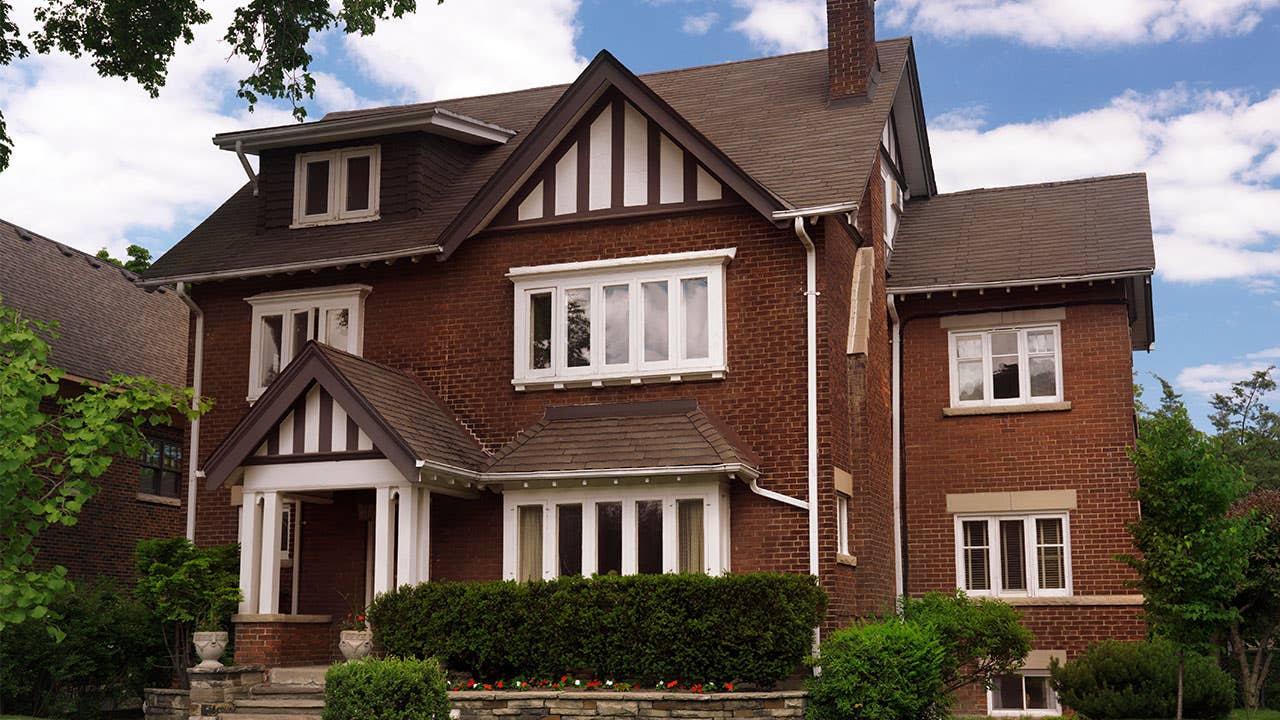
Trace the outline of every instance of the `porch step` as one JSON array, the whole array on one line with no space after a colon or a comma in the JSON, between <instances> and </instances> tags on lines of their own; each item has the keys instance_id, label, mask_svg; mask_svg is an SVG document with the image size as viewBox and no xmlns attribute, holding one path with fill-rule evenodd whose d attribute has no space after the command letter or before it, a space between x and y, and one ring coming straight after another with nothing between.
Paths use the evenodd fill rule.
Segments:
<instances>
[{"instance_id":1,"label":"porch step","mask_svg":"<svg viewBox=\"0 0 1280 720\"><path fill-rule=\"evenodd\" d=\"M286 684L282 685L270 684L260 684L251 688L249 692L251 697L266 696L312 696L323 698L324 690L324 685L304 685Z\"/></svg>"},{"instance_id":2,"label":"porch step","mask_svg":"<svg viewBox=\"0 0 1280 720\"><path fill-rule=\"evenodd\" d=\"M318 696L292 697L255 697L238 699L233 702L237 710L248 710L258 712L287 712L295 710L304 711L318 710L323 709L324 703L323 694Z\"/></svg>"},{"instance_id":3,"label":"porch step","mask_svg":"<svg viewBox=\"0 0 1280 720\"><path fill-rule=\"evenodd\" d=\"M296 685L323 688L326 674L330 666L326 665L317 666L273 667L268 670L268 683L275 686Z\"/></svg>"},{"instance_id":4,"label":"porch step","mask_svg":"<svg viewBox=\"0 0 1280 720\"><path fill-rule=\"evenodd\" d=\"M244 712L222 713L218 714L218 720L282 720L287 717L290 720L317 720L322 717L321 710L315 710L302 713L291 713L287 714L281 713Z\"/></svg>"}]
</instances>

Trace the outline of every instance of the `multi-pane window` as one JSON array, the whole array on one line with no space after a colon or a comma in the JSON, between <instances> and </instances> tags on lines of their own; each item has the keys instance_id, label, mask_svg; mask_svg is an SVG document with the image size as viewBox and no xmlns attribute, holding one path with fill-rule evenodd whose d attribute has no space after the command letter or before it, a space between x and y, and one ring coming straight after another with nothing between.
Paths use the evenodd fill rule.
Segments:
<instances>
[{"instance_id":1,"label":"multi-pane window","mask_svg":"<svg viewBox=\"0 0 1280 720\"><path fill-rule=\"evenodd\" d=\"M378 214L380 159L379 147L374 146L301 154L297 156L295 174L294 226L375 218Z\"/></svg>"},{"instance_id":2,"label":"multi-pane window","mask_svg":"<svg viewBox=\"0 0 1280 720\"><path fill-rule=\"evenodd\" d=\"M310 339L359 355L361 345L360 319L364 297L370 289L366 286L340 286L317 290L264 294L246 298L253 307L253 325L251 333L250 399L255 398L274 380Z\"/></svg>"},{"instance_id":3,"label":"multi-pane window","mask_svg":"<svg viewBox=\"0 0 1280 720\"><path fill-rule=\"evenodd\" d=\"M1051 402L1063 399L1059 326L1055 325L1019 328L1015 327L980 331L952 332L949 337L951 387L951 403L953 407Z\"/></svg>"},{"instance_id":4,"label":"multi-pane window","mask_svg":"<svg viewBox=\"0 0 1280 720\"><path fill-rule=\"evenodd\" d=\"M183 452L180 442L150 436L146 438L149 447L144 449L139 460L140 468L140 480L139 491L146 494L176 498L180 497Z\"/></svg>"},{"instance_id":5,"label":"multi-pane window","mask_svg":"<svg viewBox=\"0 0 1280 720\"><path fill-rule=\"evenodd\" d=\"M516 284L515 384L519 387L543 384L557 384L723 372L725 355L723 261L718 257L710 262L666 262L655 260L589 270L557 272L539 268L517 268L510 273Z\"/></svg>"},{"instance_id":6,"label":"multi-pane window","mask_svg":"<svg viewBox=\"0 0 1280 720\"><path fill-rule=\"evenodd\" d=\"M1026 673L996 677L988 694L990 712L995 715L1056 715L1060 710L1056 694L1053 690L1047 673Z\"/></svg>"},{"instance_id":7,"label":"multi-pane window","mask_svg":"<svg viewBox=\"0 0 1280 720\"><path fill-rule=\"evenodd\" d=\"M1051 515L978 517L962 516L956 517L957 585L971 595L1021 596L1061 596L1070 594L1070 568L1067 517L1064 513Z\"/></svg>"},{"instance_id":8,"label":"multi-pane window","mask_svg":"<svg viewBox=\"0 0 1280 720\"><path fill-rule=\"evenodd\" d=\"M593 493L543 493L519 491L506 492L511 521L505 531L507 577L523 581L571 575L613 574L718 573L726 569L726 558L727 502L717 485L700 488L636 489Z\"/></svg>"}]
</instances>

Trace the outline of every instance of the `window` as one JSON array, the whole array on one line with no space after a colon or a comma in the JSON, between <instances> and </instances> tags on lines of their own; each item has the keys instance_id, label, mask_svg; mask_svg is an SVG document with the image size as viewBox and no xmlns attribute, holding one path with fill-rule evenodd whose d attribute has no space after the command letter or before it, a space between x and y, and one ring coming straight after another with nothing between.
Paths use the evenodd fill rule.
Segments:
<instances>
[{"instance_id":1,"label":"window","mask_svg":"<svg viewBox=\"0 0 1280 720\"><path fill-rule=\"evenodd\" d=\"M957 585L971 595L1022 596L1070 596L1070 561L1067 514L1027 516L956 517Z\"/></svg>"},{"instance_id":2,"label":"window","mask_svg":"<svg viewBox=\"0 0 1280 720\"><path fill-rule=\"evenodd\" d=\"M251 337L249 400L256 399L276 378L309 340L314 340L354 354L360 354L362 345L362 319L363 300L371 288L361 285L348 285L312 290L261 294L245 299L253 307Z\"/></svg>"},{"instance_id":3,"label":"window","mask_svg":"<svg viewBox=\"0 0 1280 720\"><path fill-rule=\"evenodd\" d=\"M378 218L380 162L380 150L378 146L300 154L297 156L295 172L294 226L301 226Z\"/></svg>"},{"instance_id":4,"label":"window","mask_svg":"<svg viewBox=\"0 0 1280 720\"><path fill-rule=\"evenodd\" d=\"M1054 324L1035 327L1013 327L979 331L952 332L949 336L951 391L952 407L1057 402L1063 399L1059 326Z\"/></svg>"},{"instance_id":5,"label":"window","mask_svg":"<svg viewBox=\"0 0 1280 720\"><path fill-rule=\"evenodd\" d=\"M543 386L557 387L652 379L686 379L690 377L722 377L725 367L724 265L734 253L730 250L515 269L508 274L516 284L515 331L515 369L513 383L520 389Z\"/></svg>"},{"instance_id":6,"label":"window","mask_svg":"<svg viewBox=\"0 0 1280 720\"><path fill-rule=\"evenodd\" d=\"M887 167L882 167L882 176L884 192L883 198L884 206L884 240L886 249L892 249L893 241L901 214L903 210L903 192L892 169Z\"/></svg>"},{"instance_id":7,"label":"window","mask_svg":"<svg viewBox=\"0 0 1280 720\"><path fill-rule=\"evenodd\" d=\"M1060 711L1057 697L1051 686L1048 673L1031 671L1013 675L1001 676L994 679L993 686L988 692L989 711L994 715L1057 715Z\"/></svg>"},{"instance_id":8,"label":"window","mask_svg":"<svg viewBox=\"0 0 1280 720\"><path fill-rule=\"evenodd\" d=\"M180 442L147 436L148 447L144 450L140 459L140 481L139 492L152 495L176 498L180 497L183 452Z\"/></svg>"},{"instance_id":9,"label":"window","mask_svg":"<svg viewBox=\"0 0 1280 720\"><path fill-rule=\"evenodd\" d=\"M849 498L842 494L837 494L836 498L838 541L838 553L844 555L850 555L849 544Z\"/></svg>"},{"instance_id":10,"label":"window","mask_svg":"<svg viewBox=\"0 0 1280 720\"><path fill-rule=\"evenodd\" d=\"M571 575L616 574L704 573L716 574L727 570L728 498L718 483L684 484L677 486L653 485L630 488L613 487L578 491L507 490L503 496L509 519L504 532L505 577L522 581Z\"/></svg>"}]
</instances>

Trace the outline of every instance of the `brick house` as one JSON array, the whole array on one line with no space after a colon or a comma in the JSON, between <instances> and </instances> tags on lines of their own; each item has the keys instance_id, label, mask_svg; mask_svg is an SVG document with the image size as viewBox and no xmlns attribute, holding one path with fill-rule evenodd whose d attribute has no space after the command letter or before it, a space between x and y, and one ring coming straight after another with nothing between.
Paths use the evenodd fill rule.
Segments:
<instances>
[{"instance_id":1,"label":"brick house","mask_svg":"<svg viewBox=\"0 0 1280 720\"><path fill-rule=\"evenodd\" d=\"M569 85L388 108L332 113L313 123L216 135L216 146L260 160L248 183L152 267L145 284L183 283L199 308L192 330L204 391L218 403L193 431L200 448L197 541L242 543L238 660L299 665L332 658L345 596L364 600L399 584L427 581L549 578L578 573L777 571L815 574L832 599L826 630L891 608L897 594L958 588L1019 603L1040 638L1025 672L966 704L998 713L1057 709L1042 678L1050 656L1069 656L1096 638L1143 634L1125 571L1111 556L1129 547L1123 524L1137 513L1125 451L1134 439L1130 352L1152 346L1150 278L1154 265L1144 177L1138 175L939 195L934 182L912 40L875 41L871 1L828 0L829 50L636 76L604 51Z\"/></svg>"},{"instance_id":2,"label":"brick house","mask_svg":"<svg viewBox=\"0 0 1280 720\"><path fill-rule=\"evenodd\" d=\"M51 363L67 372L58 391L62 397L78 395L86 385L105 382L114 374L141 375L179 386L186 386L186 344L189 310L173 290L159 288L149 291L137 286L137 275L0 219L0 302L38 321L59 323L50 350ZM76 580L108 578L127 584L135 577L134 550L138 540L183 535L186 518L183 496L187 489L182 428L156 427L145 430L153 450L142 458L117 458L99 481L99 492L82 508L77 525L48 527L39 534L38 566L63 565ZM41 412L56 413L55 403L46 400Z\"/></svg>"}]
</instances>

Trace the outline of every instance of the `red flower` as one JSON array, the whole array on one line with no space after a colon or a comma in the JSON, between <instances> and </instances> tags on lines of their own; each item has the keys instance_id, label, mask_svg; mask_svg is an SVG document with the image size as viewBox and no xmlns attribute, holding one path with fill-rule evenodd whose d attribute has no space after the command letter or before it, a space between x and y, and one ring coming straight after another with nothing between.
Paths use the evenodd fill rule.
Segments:
<instances>
[{"instance_id":1,"label":"red flower","mask_svg":"<svg viewBox=\"0 0 1280 720\"><path fill-rule=\"evenodd\" d=\"M491 684L487 683L483 686L485 690L491 690L493 689Z\"/></svg>"},{"instance_id":2,"label":"red flower","mask_svg":"<svg viewBox=\"0 0 1280 720\"><path fill-rule=\"evenodd\" d=\"M567 675L563 675L560 679L560 682L563 683L567 681Z\"/></svg>"},{"instance_id":3,"label":"red flower","mask_svg":"<svg viewBox=\"0 0 1280 720\"><path fill-rule=\"evenodd\" d=\"M666 686L668 689L676 687L679 684L677 680L674 680L667 683Z\"/></svg>"},{"instance_id":4,"label":"red flower","mask_svg":"<svg viewBox=\"0 0 1280 720\"><path fill-rule=\"evenodd\" d=\"M363 615L358 615L357 618L359 621L363 621L365 620L365 616Z\"/></svg>"},{"instance_id":5,"label":"red flower","mask_svg":"<svg viewBox=\"0 0 1280 720\"><path fill-rule=\"evenodd\" d=\"M733 683L726 683L725 682L724 687L727 691L732 692L734 691L734 687Z\"/></svg>"},{"instance_id":6,"label":"red flower","mask_svg":"<svg viewBox=\"0 0 1280 720\"><path fill-rule=\"evenodd\" d=\"M475 687L476 683L475 679L470 679L467 685L468 688L472 688Z\"/></svg>"},{"instance_id":7,"label":"red flower","mask_svg":"<svg viewBox=\"0 0 1280 720\"><path fill-rule=\"evenodd\" d=\"M495 686L499 689L503 689L504 685L502 681L498 681Z\"/></svg>"}]
</instances>

